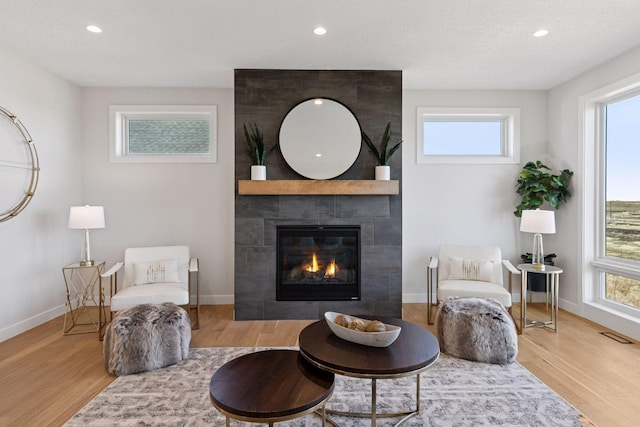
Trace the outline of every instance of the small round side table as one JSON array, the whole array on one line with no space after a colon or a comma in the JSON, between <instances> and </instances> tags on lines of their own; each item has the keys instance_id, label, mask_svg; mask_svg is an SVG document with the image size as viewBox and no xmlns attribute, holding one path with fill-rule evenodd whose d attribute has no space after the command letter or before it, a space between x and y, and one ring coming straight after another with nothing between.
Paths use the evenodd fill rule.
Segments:
<instances>
[{"instance_id":1,"label":"small round side table","mask_svg":"<svg viewBox=\"0 0 640 427\"><path fill-rule=\"evenodd\" d=\"M247 354L237 358L221 366L213 375L210 382L210 398L212 403L226 418L226 425L229 426L229 418L256 423L267 423L272 427L274 422L278 422L296 418L320 409L322 413L322 425L325 424L324 406L334 391L334 374L317 368L304 359L297 350L267 350Z\"/></svg>"},{"instance_id":2,"label":"small round side table","mask_svg":"<svg viewBox=\"0 0 640 427\"><path fill-rule=\"evenodd\" d=\"M543 269L537 269L531 264L520 264L516 266L521 272L521 331L530 327L541 327L552 330L557 333L558 331L558 304L559 276L563 271L560 267L545 265ZM526 297L527 285L527 277L529 273L534 273L545 274L547 301L550 305L550 319L547 321L527 321Z\"/></svg>"}]
</instances>

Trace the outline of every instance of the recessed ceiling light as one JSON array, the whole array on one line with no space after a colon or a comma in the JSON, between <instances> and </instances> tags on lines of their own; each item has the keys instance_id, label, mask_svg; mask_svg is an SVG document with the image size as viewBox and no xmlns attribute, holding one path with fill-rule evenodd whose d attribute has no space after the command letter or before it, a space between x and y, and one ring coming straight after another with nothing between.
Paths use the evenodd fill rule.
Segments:
<instances>
[{"instance_id":1,"label":"recessed ceiling light","mask_svg":"<svg viewBox=\"0 0 640 427\"><path fill-rule=\"evenodd\" d=\"M549 34L549 30L545 29L541 29L537 31L533 34L534 36L535 37L543 37Z\"/></svg>"},{"instance_id":2,"label":"recessed ceiling light","mask_svg":"<svg viewBox=\"0 0 640 427\"><path fill-rule=\"evenodd\" d=\"M322 99L315 99L314 102L315 105L322 105L323 103Z\"/></svg>"},{"instance_id":3,"label":"recessed ceiling light","mask_svg":"<svg viewBox=\"0 0 640 427\"><path fill-rule=\"evenodd\" d=\"M314 27L313 33L317 35L324 35L328 32L327 31L324 27L320 26L319 26L315 28Z\"/></svg>"},{"instance_id":4,"label":"recessed ceiling light","mask_svg":"<svg viewBox=\"0 0 640 427\"><path fill-rule=\"evenodd\" d=\"M87 25L85 28L89 31L95 33L101 33L102 31L103 30L99 27L94 25Z\"/></svg>"}]
</instances>

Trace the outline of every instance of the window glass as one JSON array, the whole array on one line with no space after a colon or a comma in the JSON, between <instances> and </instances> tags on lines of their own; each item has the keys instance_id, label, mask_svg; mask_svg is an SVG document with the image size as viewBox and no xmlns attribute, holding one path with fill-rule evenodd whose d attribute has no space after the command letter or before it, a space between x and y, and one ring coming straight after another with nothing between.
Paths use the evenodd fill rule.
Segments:
<instances>
[{"instance_id":1,"label":"window glass","mask_svg":"<svg viewBox=\"0 0 640 427\"><path fill-rule=\"evenodd\" d=\"M601 273L598 294L603 303L614 309L636 317L640 308L640 222L640 169L637 165L640 160L640 96L636 89L602 99L598 106L598 137L600 152L599 164L602 169L599 183L603 191L600 196L599 206L602 210L602 219L598 228L598 259L593 263Z\"/></svg>"},{"instance_id":2,"label":"window glass","mask_svg":"<svg viewBox=\"0 0 640 427\"><path fill-rule=\"evenodd\" d=\"M425 120L423 124L423 154L430 155L503 155L503 121L437 121Z\"/></svg>"},{"instance_id":3,"label":"window glass","mask_svg":"<svg viewBox=\"0 0 640 427\"><path fill-rule=\"evenodd\" d=\"M605 255L633 261L640 261L640 184L640 169L638 165L640 161L640 94L620 101L606 104L605 109L606 124L605 129L605 192L606 196L605 211Z\"/></svg>"},{"instance_id":4,"label":"window glass","mask_svg":"<svg viewBox=\"0 0 640 427\"><path fill-rule=\"evenodd\" d=\"M168 105L111 105L110 110L110 162L146 163L152 162L171 163L215 162L217 158L216 133L217 133L216 106L212 105L189 106L185 105L174 106Z\"/></svg>"},{"instance_id":5,"label":"window glass","mask_svg":"<svg viewBox=\"0 0 640 427\"><path fill-rule=\"evenodd\" d=\"M581 281L584 312L588 319L622 332L636 330L640 316L640 215L637 207L640 202L640 169L637 165L640 159L640 74L635 74L597 89L579 97L582 138L580 150L584 167L582 180L583 190L581 195L584 208L582 212L583 228L581 254L591 267L577 270Z\"/></svg>"},{"instance_id":6,"label":"window glass","mask_svg":"<svg viewBox=\"0 0 640 427\"><path fill-rule=\"evenodd\" d=\"M611 301L632 307L636 309L640 309L640 281L630 278L609 273L605 273L605 298Z\"/></svg>"},{"instance_id":7,"label":"window glass","mask_svg":"<svg viewBox=\"0 0 640 427\"><path fill-rule=\"evenodd\" d=\"M519 108L495 107L419 107L417 111L417 163L504 163L515 164L519 163Z\"/></svg>"},{"instance_id":8,"label":"window glass","mask_svg":"<svg viewBox=\"0 0 640 427\"><path fill-rule=\"evenodd\" d=\"M209 152L210 137L209 132L209 122L205 120L144 120L137 119L128 121L128 154L204 154Z\"/></svg>"}]
</instances>

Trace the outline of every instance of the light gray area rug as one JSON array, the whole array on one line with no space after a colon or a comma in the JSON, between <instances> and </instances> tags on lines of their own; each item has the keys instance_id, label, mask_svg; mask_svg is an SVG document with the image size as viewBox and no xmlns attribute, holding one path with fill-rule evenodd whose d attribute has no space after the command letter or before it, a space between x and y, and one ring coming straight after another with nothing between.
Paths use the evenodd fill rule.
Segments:
<instances>
[{"instance_id":1,"label":"light gray area rug","mask_svg":"<svg viewBox=\"0 0 640 427\"><path fill-rule=\"evenodd\" d=\"M457 359L443 354L433 366L421 374L421 413L402 425L415 426L582 426L579 412L519 364L495 365ZM210 404L208 388L212 374L223 364L245 353L262 350L258 348L191 348L189 359L177 365L146 373L119 377L66 423L66 427L85 426L225 426L225 418ZM335 391L327 405L328 409L368 412L371 400L369 380L355 379L336 375ZM415 409L415 376L405 378L378 381L378 413L406 411ZM302 418L275 424L279 426L320 426L320 418L309 415ZM338 417L334 419L344 426L370 426L370 421L365 419ZM378 426L394 425L398 418L378 419ZM231 425L245 425L233 420Z\"/></svg>"}]
</instances>

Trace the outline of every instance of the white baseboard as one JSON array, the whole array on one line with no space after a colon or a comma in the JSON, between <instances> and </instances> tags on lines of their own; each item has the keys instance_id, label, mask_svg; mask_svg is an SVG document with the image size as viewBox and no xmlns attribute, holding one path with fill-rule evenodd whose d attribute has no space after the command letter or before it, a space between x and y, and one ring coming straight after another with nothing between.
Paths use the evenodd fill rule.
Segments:
<instances>
[{"instance_id":1,"label":"white baseboard","mask_svg":"<svg viewBox=\"0 0 640 427\"><path fill-rule=\"evenodd\" d=\"M585 318L606 328L617 332L635 340L640 341L640 322L637 318L621 313L603 305L595 303L586 303L583 305L584 315Z\"/></svg>"},{"instance_id":2,"label":"white baseboard","mask_svg":"<svg viewBox=\"0 0 640 427\"><path fill-rule=\"evenodd\" d=\"M583 317L579 312L579 309L577 304L561 298L559 298L559 308L563 308L562 309L578 316Z\"/></svg>"},{"instance_id":3,"label":"white baseboard","mask_svg":"<svg viewBox=\"0 0 640 427\"><path fill-rule=\"evenodd\" d=\"M0 330L0 342L2 342L26 331L64 314L66 310L66 305L61 305L36 315L14 324ZM62 322L60 325L60 333L62 333Z\"/></svg>"},{"instance_id":4,"label":"white baseboard","mask_svg":"<svg viewBox=\"0 0 640 427\"><path fill-rule=\"evenodd\" d=\"M42 324L57 317L64 315L66 311L66 305L61 305L51 309L14 324L0 330L0 342L7 340ZM226 305L234 303L234 295L200 295L200 305ZM104 305L109 305L109 298L107 298ZM60 327L60 333L62 333L62 321Z\"/></svg>"},{"instance_id":5,"label":"white baseboard","mask_svg":"<svg viewBox=\"0 0 640 427\"><path fill-rule=\"evenodd\" d=\"M427 303L427 294L425 293L409 294L404 293L402 297L402 302L405 303Z\"/></svg>"}]
</instances>

